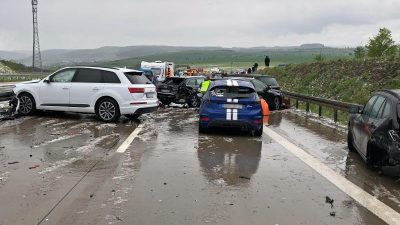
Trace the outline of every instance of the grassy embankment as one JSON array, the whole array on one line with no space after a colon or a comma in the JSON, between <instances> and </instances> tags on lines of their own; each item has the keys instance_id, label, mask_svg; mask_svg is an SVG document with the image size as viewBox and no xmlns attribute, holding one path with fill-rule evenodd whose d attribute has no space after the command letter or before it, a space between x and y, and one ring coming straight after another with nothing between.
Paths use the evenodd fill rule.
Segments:
<instances>
[{"instance_id":1,"label":"grassy embankment","mask_svg":"<svg viewBox=\"0 0 400 225\"><path fill-rule=\"evenodd\" d=\"M325 98L352 103L365 104L371 94L376 91L382 89L396 89L400 88L400 58L368 58L370 59L352 60L335 60L294 65L283 68L271 68L261 71L261 73L274 75L284 90ZM348 113L340 113L339 116L340 122L347 121ZM324 116L332 117L332 110L324 110ZM317 106L312 106L311 109L314 113L318 110ZM304 107L304 103L301 107Z\"/></svg>"}]
</instances>

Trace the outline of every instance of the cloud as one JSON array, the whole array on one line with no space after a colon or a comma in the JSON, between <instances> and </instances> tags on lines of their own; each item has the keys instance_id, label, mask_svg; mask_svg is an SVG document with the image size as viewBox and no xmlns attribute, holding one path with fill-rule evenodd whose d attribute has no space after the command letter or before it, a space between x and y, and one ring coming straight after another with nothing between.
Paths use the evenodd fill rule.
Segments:
<instances>
[{"instance_id":1,"label":"cloud","mask_svg":"<svg viewBox=\"0 0 400 225\"><path fill-rule=\"evenodd\" d=\"M309 42L319 42L328 45L353 46L364 43L378 31L379 27L385 26L392 30L395 40L399 42L400 32L400 12L400 1L394 0L338 0L334 1L322 0L305 0L301 1L291 0L166 0L161 1L157 0L84 0L39 0L39 28L40 40L42 49L79 48L91 48L114 45L118 46L147 44L210 46L241 46L245 47L254 46L297 45ZM32 15L30 1L2 0L2 6L0 10L0 50L30 49L32 41Z\"/></svg>"}]
</instances>

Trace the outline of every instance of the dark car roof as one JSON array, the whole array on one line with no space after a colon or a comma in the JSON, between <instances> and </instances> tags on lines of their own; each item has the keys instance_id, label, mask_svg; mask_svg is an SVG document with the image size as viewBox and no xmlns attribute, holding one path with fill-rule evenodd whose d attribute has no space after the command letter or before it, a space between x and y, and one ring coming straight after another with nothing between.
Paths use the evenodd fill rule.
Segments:
<instances>
[{"instance_id":1,"label":"dark car roof","mask_svg":"<svg viewBox=\"0 0 400 225\"><path fill-rule=\"evenodd\" d=\"M400 100L400 89L394 89L390 90L386 89L384 90L377 91L379 92L377 93L382 92L387 93L395 97Z\"/></svg>"},{"instance_id":2,"label":"dark car roof","mask_svg":"<svg viewBox=\"0 0 400 225\"><path fill-rule=\"evenodd\" d=\"M254 90L254 88L253 84L249 81L241 80L223 79L221 80L216 80L212 82L211 81L210 89L217 86L234 86L228 84L232 82L232 81L236 81L240 87L246 87L250 88Z\"/></svg>"},{"instance_id":3,"label":"dark car roof","mask_svg":"<svg viewBox=\"0 0 400 225\"><path fill-rule=\"evenodd\" d=\"M228 77L230 76L235 77L251 77L249 78L254 77L269 77L273 78L274 76L269 75L255 74L232 74L230 75L225 76Z\"/></svg>"}]
</instances>

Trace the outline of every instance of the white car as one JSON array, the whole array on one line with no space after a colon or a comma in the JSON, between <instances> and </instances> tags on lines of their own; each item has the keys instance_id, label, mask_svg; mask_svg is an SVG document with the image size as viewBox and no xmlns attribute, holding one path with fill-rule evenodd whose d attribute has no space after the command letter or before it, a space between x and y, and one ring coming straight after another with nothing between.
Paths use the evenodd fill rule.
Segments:
<instances>
[{"instance_id":1,"label":"white car","mask_svg":"<svg viewBox=\"0 0 400 225\"><path fill-rule=\"evenodd\" d=\"M28 115L32 114L37 110L66 111L71 112L90 113L94 113L102 120L106 122L113 122L118 120L122 114L131 119L137 118L142 114L151 112L157 110L158 106L158 102L156 88L146 77L142 71L133 70L124 68L80 67L63 68L41 80L19 83L13 90L20 101L19 112L23 115Z\"/></svg>"}]
</instances>

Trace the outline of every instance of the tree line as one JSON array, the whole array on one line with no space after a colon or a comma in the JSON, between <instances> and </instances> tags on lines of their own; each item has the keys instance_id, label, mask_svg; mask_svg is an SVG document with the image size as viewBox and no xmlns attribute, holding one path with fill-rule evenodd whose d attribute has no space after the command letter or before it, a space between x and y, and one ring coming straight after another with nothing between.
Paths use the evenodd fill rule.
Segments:
<instances>
[{"instance_id":1,"label":"tree line","mask_svg":"<svg viewBox=\"0 0 400 225\"><path fill-rule=\"evenodd\" d=\"M396 56L399 51L400 53L400 48L396 45L394 39L393 41L392 35L390 30L386 28L380 28L380 29L377 35L370 39L367 45L363 46L358 46L354 51L354 56L359 59L367 57L392 57Z\"/></svg>"}]
</instances>

